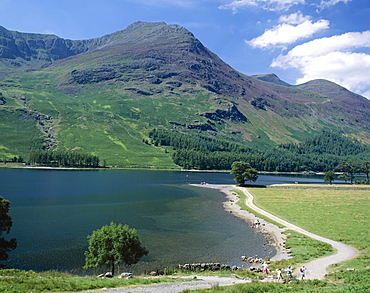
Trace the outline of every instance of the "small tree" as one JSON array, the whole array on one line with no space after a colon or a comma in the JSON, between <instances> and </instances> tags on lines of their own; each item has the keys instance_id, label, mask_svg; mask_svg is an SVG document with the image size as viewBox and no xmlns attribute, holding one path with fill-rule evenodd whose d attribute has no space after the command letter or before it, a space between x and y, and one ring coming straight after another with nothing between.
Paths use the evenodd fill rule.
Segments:
<instances>
[{"instance_id":1,"label":"small tree","mask_svg":"<svg viewBox=\"0 0 370 293\"><path fill-rule=\"evenodd\" d=\"M2 197L0 195L0 261L4 261L8 259L8 253L16 248L17 244L15 239L12 239L8 241L3 237L2 236L3 232L7 233L8 234L9 233L12 226L12 220L10 216L8 214L10 206L10 202ZM4 265L0 264L0 267L4 267Z\"/></svg>"},{"instance_id":2,"label":"small tree","mask_svg":"<svg viewBox=\"0 0 370 293\"><path fill-rule=\"evenodd\" d=\"M337 168L344 173L342 174L347 176L339 176L347 179L344 179L345 181L350 180L351 184L353 184L354 177L354 173L355 174L361 170L361 166L359 163L351 161L347 161L349 162L342 162Z\"/></svg>"},{"instance_id":3,"label":"small tree","mask_svg":"<svg viewBox=\"0 0 370 293\"><path fill-rule=\"evenodd\" d=\"M370 165L370 162L364 162L361 167L362 171L362 172L366 174L367 180L369 182Z\"/></svg>"},{"instance_id":4,"label":"small tree","mask_svg":"<svg viewBox=\"0 0 370 293\"><path fill-rule=\"evenodd\" d=\"M112 224L104 226L100 229L93 232L88 238L89 245L88 249L85 253L86 256L84 269L98 267L104 264L106 265L110 265L112 275L114 276L116 264L123 263L129 266L138 262L141 257L148 254L148 250L142 246L136 231L135 229L131 229L128 225L116 224L112 222L110 223Z\"/></svg>"},{"instance_id":5,"label":"small tree","mask_svg":"<svg viewBox=\"0 0 370 293\"><path fill-rule=\"evenodd\" d=\"M230 174L235 174L235 176L234 181L243 186L246 180L254 182L258 179L258 174L257 170L251 167L250 164L242 161L235 161L237 162L233 162L231 166L231 170Z\"/></svg>"},{"instance_id":6,"label":"small tree","mask_svg":"<svg viewBox=\"0 0 370 293\"><path fill-rule=\"evenodd\" d=\"M335 178L335 173L332 171L327 171L329 172L325 172L324 181L329 181L331 186L332 182Z\"/></svg>"}]
</instances>

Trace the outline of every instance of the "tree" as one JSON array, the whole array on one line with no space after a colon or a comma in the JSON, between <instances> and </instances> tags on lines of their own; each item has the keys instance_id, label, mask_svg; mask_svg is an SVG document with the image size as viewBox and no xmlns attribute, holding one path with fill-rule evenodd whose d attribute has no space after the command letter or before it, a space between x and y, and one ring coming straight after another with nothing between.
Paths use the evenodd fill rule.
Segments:
<instances>
[{"instance_id":1,"label":"tree","mask_svg":"<svg viewBox=\"0 0 370 293\"><path fill-rule=\"evenodd\" d=\"M342 174L347 176L342 176L340 177L347 178L345 177L349 178L346 180L345 178L345 181L350 180L351 184L353 184L354 177L354 173L355 174L361 170L361 165L358 163L353 161L350 161L346 162L342 162L338 167L338 169L344 173Z\"/></svg>"},{"instance_id":2,"label":"tree","mask_svg":"<svg viewBox=\"0 0 370 293\"><path fill-rule=\"evenodd\" d=\"M370 162L364 162L362 165L362 172L366 174L367 180L369 182L370 165Z\"/></svg>"},{"instance_id":3,"label":"tree","mask_svg":"<svg viewBox=\"0 0 370 293\"><path fill-rule=\"evenodd\" d=\"M335 173L332 171L327 171L329 172L325 172L324 181L329 181L331 186L332 182L335 178Z\"/></svg>"},{"instance_id":4,"label":"tree","mask_svg":"<svg viewBox=\"0 0 370 293\"><path fill-rule=\"evenodd\" d=\"M8 214L10 206L10 202L2 197L0 195L0 261L4 261L8 259L8 252L9 252L15 249L17 245L16 240L17 239L12 239L8 241L3 237L2 236L3 232L7 233L8 234L9 233L12 226L12 220L10 216ZM0 267L4 267L4 265L0 264Z\"/></svg>"},{"instance_id":5,"label":"tree","mask_svg":"<svg viewBox=\"0 0 370 293\"><path fill-rule=\"evenodd\" d=\"M128 225L116 224L112 222L110 223L112 224L104 226L100 230L93 231L92 235L88 236L88 240L89 244L88 251L84 252L86 257L84 269L98 267L103 264L110 265L112 275L114 276L116 264L123 263L129 266L138 262L141 257L148 254L148 250L142 246L136 231L135 229L131 229Z\"/></svg>"},{"instance_id":6,"label":"tree","mask_svg":"<svg viewBox=\"0 0 370 293\"><path fill-rule=\"evenodd\" d=\"M243 186L246 180L254 182L258 179L258 174L257 170L251 167L250 164L242 161L235 161L237 162L233 162L231 166L231 170L230 174L235 174L235 175L234 181L239 184Z\"/></svg>"}]
</instances>

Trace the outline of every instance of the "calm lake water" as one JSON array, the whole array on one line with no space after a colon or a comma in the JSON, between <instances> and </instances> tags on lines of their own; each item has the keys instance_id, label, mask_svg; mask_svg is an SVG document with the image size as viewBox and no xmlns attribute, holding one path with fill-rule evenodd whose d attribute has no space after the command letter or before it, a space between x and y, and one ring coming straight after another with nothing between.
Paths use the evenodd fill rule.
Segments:
<instances>
[{"instance_id":1,"label":"calm lake water","mask_svg":"<svg viewBox=\"0 0 370 293\"><path fill-rule=\"evenodd\" d=\"M144 245L149 249L150 253L131 269L138 271L160 269L174 265L192 262L219 262L231 265L242 265L240 255L265 257L274 255L274 249L268 245L264 236L252 229L243 221L224 211L222 204L225 199L225 194L213 189L191 186L187 184L205 182L216 184L234 184L233 176L227 173L118 170L88 171L35 170L23 169L0 169L0 195L11 201L10 214L13 220L13 227L10 234L4 236L17 238L18 248L11 253L7 267L39 271L46 270L55 270L84 273L81 268L84 264L84 252L87 248L87 236L97 229L112 222L126 224L136 229ZM256 184L290 183L298 181L307 183L314 182L323 183L322 178L299 178L292 176L260 176Z\"/></svg>"}]
</instances>

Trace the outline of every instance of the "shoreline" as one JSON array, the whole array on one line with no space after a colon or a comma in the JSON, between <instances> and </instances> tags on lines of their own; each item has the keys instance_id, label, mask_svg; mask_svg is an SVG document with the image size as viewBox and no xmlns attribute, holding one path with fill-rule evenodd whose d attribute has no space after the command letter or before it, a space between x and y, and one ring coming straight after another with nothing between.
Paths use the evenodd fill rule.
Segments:
<instances>
[{"instance_id":1,"label":"shoreline","mask_svg":"<svg viewBox=\"0 0 370 293\"><path fill-rule=\"evenodd\" d=\"M263 233L266 237L270 245L276 249L276 252L274 256L270 258L270 261L276 261L290 258L289 253L285 248L286 235L282 233L287 229L285 228L280 228L277 226L268 222L263 219L256 216L252 213L242 209L237 203L240 199L236 193L231 191L237 188L236 186L232 185L202 184L189 184L192 186L203 187L208 188L217 189L226 195L226 201L223 202L223 206L226 212L232 213L235 216L243 220L252 227L258 218L260 223L259 228L252 228L257 230L258 232Z\"/></svg>"}]
</instances>

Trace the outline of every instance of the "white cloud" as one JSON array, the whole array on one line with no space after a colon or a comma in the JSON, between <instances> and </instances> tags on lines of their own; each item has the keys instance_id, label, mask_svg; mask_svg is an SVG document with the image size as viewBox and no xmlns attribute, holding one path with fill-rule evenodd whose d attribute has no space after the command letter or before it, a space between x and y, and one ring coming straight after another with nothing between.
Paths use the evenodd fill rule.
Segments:
<instances>
[{"instance_id":1,"label":"white cloud","mask_svg":"<svg viewBox=\"0 0 370 293\"><path fill-rule=\"evenodd\" d=\"M311 36L315 33L329 28L329 20L320 20L313 23L308 16L304 16L299 12L289 15L285 15L280 17L279 22L287 22L278 25L271 29L265 31L262 35L246 42L253 47L265 48L275 46L283 47L284 45L293 43L300 39L306 38Z\"/></svg>"},{"instance_id":2,"label":"white cloud","mask_svg":"<svg viewBox=\"0 0 370 293\"><path fill-rule=\"evenodd\" d=\"M298 12L288 15L284 15L280 16L279 21L281 23L296 24L300 24L308 20L310 20L310 16L303 16L303 15L300 10Z\"/></svg>"},{"instance_id":3,"label":"white cloud","mask_svg":"<svg viewBox=\"0 0 370 293\"><path fill-rule=\"evenodd\" d=\"M321 2L319 6L321 7L319 8L328 8L337 4L341 2L346 3L353 1L351 0L321 0Z\"/></svg>"},{"instance_id":4,"label":"white cloud","mask_svg":"<svg viewBox=\"0 0 370 293\"><path fill-rule=\"evenodd\" d=\"M358 93L362 93L370 89L370 81L368 75L370 71L370 55L363 52L361 52L361 48L370 48L370 30L363 32L352 32L325 38L317 39L297 46L290 51L285 55L280 55L272 62L271 67L278 67L284 69L294 68L300 70L303 76L295 81L301 83L320 78L327 79L343 86L350 90Z\"/></svg>"},{"instance_id":5,"label":"white cloud","mask_svg":"<svg viewBox=\"0 0 370 293\"><path fill-rule=\"evenodd\" d=\"M370 86L369 89L367 91L363 92L362 93L361 95L369 99L370 101Z\"/></svg>"},{"instance_id":6,"label":"white cloud","mask_svg":"<svg viewBox=\"0 0 370 293\"><path fill-rule=\"evenodd\" d=\"M288 10L291 6L299 4L304 4L306 0L235 0L230 3L218 7L221 9L229 9L233 11L233 13L235 13L240 9L249 6L258 6L264 9L269 10Z\"/></svg>"}]
</instances>

